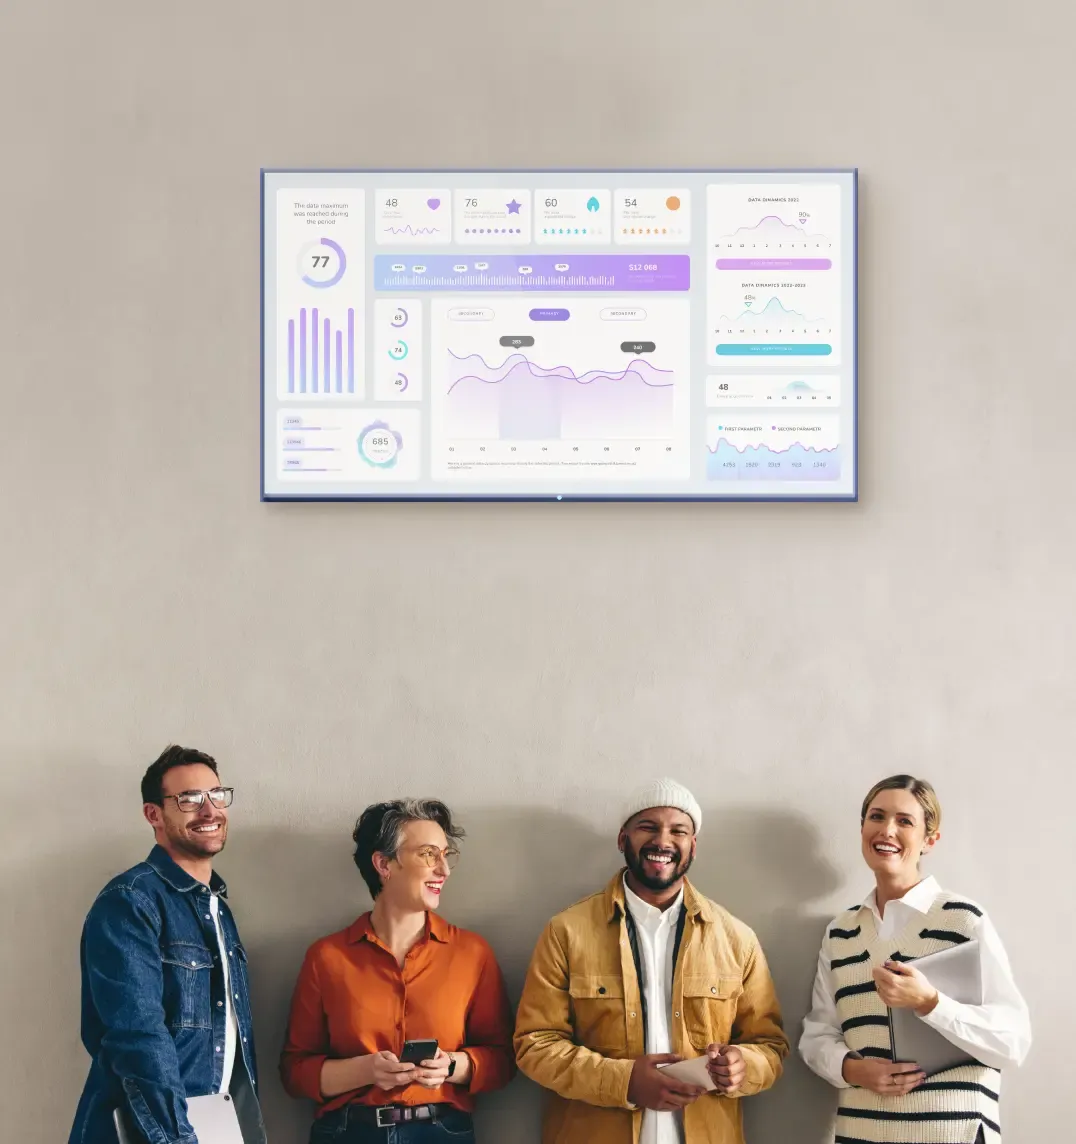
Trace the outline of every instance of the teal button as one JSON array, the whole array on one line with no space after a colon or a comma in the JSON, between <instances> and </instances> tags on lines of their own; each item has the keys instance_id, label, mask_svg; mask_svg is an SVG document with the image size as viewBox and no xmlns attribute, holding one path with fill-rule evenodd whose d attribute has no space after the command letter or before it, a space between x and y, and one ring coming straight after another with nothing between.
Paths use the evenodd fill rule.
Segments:
<instances>
[{"instance_id":1,"label":"teal button","mask_svg":"<svg viewBox=\"0 0 1076 1144\"><path fill-rule=\"evenodd\" d=\"M792 343L725 343L716 345L717 356L829 356L832 352L832 348L829 344L819 343L798 344Z\"/></svg>"}]
</instances>

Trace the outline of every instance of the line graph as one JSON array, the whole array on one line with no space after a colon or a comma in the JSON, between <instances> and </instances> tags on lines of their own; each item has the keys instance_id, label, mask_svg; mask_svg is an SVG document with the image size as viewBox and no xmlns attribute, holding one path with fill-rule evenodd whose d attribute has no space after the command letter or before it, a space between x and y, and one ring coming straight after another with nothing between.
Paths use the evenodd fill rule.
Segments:
<instances>
[{"instance_id":1,"label":"line graph","mask_svg":"<svg viewBox=\"0 0 1076 1144\"><path fill-rule=\"evenodd\" d=\"M837 280L827 275L797 275L792 281L746 280L716 271L711 275L708 299L712 317L711 361L718 364L730 357L749 360L784 359L790 362L824 359L825 364L835 364L839 355L840 335L834 319L841 303L832 286Z\"/></svg>"},{"instance_id":2,"label":"line graph","mask_svg":"<svg viewBox=\"0 0 1076 1144\"><path fill-rule=\"evenodd\" d=\"M415 188L396 188L386 187L377 189L374 199L375 209L375 241L382 246L413 246L450 243L452 234L451 192L447 187Z\"/></svg>"},{"instance_id":3,"label":"line graph","mask_svg":"<svg viewBox=\"0 0 1076 1144\"><path fill-rule=\"evenodd\" d=\"M773 449L765 445L745 446L739 449L723 438L707 448L707 478L713 480L786 480L809 481L835 480L840 478L840 448L821 449L795 444L783 450Z\"/></svg>"},{"instance_id":4,"label":"line graph","mask_svg":"<svg viewBox=\"0 0 1076 1144\"><path fill-rule=\"evenodd\" d=\"M521 369L534 377L557 377L576 382L580 385L588 385L600 380L621 381L632 375L651 388L663 388L674 384L672 371L656 368L642 358L635 358L628 367L620 371L592 370L579 375L568 365L541 367L530 361L525 355L519 354L510 355L500 367L494 367L478 354L461 357L449 351L451 357L458 361L477 361L484 372L460 376L449 386L449 393L458 384L471 380L477 380L487 384L499 384L508 379L511 374ZM649 380L658 376L661 380Z\"/></svg>"},{"instance_id":5,"label":"line graph","mask_svg":"<svg viewBox=\"0 0 1076 1144\"><path fill-rule=\"evenodd\" d=\"M631 293L525 295L516 297L493 292L478 300L466 293L435 298L430 306L430 431L435 473L480 475L500 483L541 477L553 480L569 471L595 478L688 475L690 463L690 305L682 298L651 294L641 300Z\"/></svg>"},{"instance_id":6,"label":"line graph","mask_svg":"<svg viewBox=\"0 0 1076 1144\"><path fill-rule=\"evenodd\" d=\"M706 383L706 404L711 407L735 406L739 407L815 409L836 408L840 405L840 374L813 374L809 377L780 375L721 374L709 377Z\"/></svg>"},{"instance_id":7,"label":"line graph","mask_svg":"<svg viewBox=\"0 0 1076 1144\"><path fill-rule=\"evenodd\" d=\"M624 367L578 370L566 364L545 365L520 353L512 353L499 362L490 362L481 354L458 355L449 349L446 397L447 431L453 438L466 439L495 435L501 441L650 439L672 436L675 373L634 357Z\"/></svg>"},{"instance_id":8,"label":"line graph","mask_svg":"<svg viewBox=\"0 0 1076 1144\"><path fill-rule=\"evenodd\" d=\"M396 236L405 235L411 237L430 236L442 233L439 227L426 227L422 226L414 227L408 224L402 227L387 226L383 228L384 233L390 234Z\"/></svg>"},{"instance_id":9,"label":"line graph","mask_svg":"<svg viewBox=\"0 0 1076 1144\"><path fill-rule=\"evenodd\" d=\"M776 295L771 297L760 310L752 309L749 304L738 314L731 317L725 314L719 316L719 324L731 327L738 326L749 329L797 329L802 327L806 333L807 328L818 324L818 319L809 317L800 311L785 306Z\"/></svg>"},{"instance_id":10,"label":"line graph","mask_svg":"<svg viewBox=\"0 0 1076 1144\"><path fill-rule=\"evenodd\" d=\"M785 185L741 184L712 185L708 189L707 204L709 241L720 250L730 245L751 247L765 245L837 253L839 246L841 211L841 189L834 183L790 183Z\"/></svg>"},{"instance_id":11,"label":"line graph","mask_svg":"<svg viewBox=\"0 0 1076 1144\"><path fill-rule=\"evenodd\" d=\"M774 214L767 214L753 225L740 226L730 233L716 237L718 245L741 242L792 243L808 245L820 250L830 250L833 245L832 240L824 234L811 232L806 225L807 218L798 219L794 222L788 222L783 218Z\"/></svg>"},{"instance_id":12,"label":"line graph","mask_svg":"<svg viewBox=\"0 0 1076 1144\"><path fill-rule=\"evenodd\" d=\"M836 415L778 415L763 412L753 413L711 415L707 426L706 465L707 479L717 481L826 481L839 479L841 468L839 425Z\"/></svg>"},{"instance_id":13,"label":"line graph","mask_svg":"<svg viewBox=\"0 0 1076 1144\"><path fill-rule=\"evenodd\" d=\"M823 183L789 185L730 184L708 187L708 242L717 259L710 264L719 275L734 271L804 272L829 276L840 266L841 194L838 185Z\"/></svg>"}]
</instances>

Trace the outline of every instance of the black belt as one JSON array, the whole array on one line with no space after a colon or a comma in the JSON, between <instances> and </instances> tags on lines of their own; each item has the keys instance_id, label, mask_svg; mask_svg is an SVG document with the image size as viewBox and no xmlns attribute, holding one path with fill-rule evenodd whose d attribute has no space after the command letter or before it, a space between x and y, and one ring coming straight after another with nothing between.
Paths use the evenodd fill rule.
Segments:
<instances>
[{"instance_id":1,"label":"black belt","mask_svg":"<svg viewBox=\"0 0 1076 1144\"><path fill-rule=\"evenodd\" d=\"M354 1119L362 1123L374 1124L377 1128L387 1128L393 1125L415 1121L436 1121L455 1106L447 1103L440 1104L367 1106L354 1104L348 1106L348 1121Z\"/></svg>"}]
</instances>

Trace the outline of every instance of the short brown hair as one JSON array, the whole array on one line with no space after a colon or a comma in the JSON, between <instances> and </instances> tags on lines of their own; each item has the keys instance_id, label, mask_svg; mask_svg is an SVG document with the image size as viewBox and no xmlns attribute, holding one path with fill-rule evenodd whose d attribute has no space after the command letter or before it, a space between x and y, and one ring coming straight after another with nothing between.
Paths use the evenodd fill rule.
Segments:
<instances>
[{"instance_id":1,"label":"short brown hair","mask_svg":"<svg viewBox=\"0 0 1076 1144\"><path fill-rule=\"evenodd\" d=\"M929 837L939 832L941 821L941 806L935 791L930 783L910 775L902 774L883 779L873 786L862 803L861 814L861 827L865 821L866 816L872 803L879 793L886 790L904 790L912 794L923 808L926 833Z\"/></svg>"},{"instance_id":2,"label":"short brown hair","mask_svg":"<svg viewBox=\"0 0 1076 1144\"><path fill-rule=\"evenodd\" d=\"M200 764L209 767L219 779L218 765L214 758L202 751L173 744L167 747L145 772L141 784L142 803L150 803L163 806L163 778L168 771L176 767Z\"/></svg>"}]
</instances>

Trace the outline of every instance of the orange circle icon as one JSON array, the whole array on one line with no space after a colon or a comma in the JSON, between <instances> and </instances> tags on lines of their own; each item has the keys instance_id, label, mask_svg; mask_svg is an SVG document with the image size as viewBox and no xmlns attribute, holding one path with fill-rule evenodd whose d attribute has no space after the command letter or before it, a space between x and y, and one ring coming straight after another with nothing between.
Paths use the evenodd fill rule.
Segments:
<instances>
[{"instance_id":1,"label":"orange circle icon","mask_svg":"<svg viewBox=\"0 0 1076 1144\"><path fill-rule=\"evenodd\" d=\"M670 196L666 201L667 210L674 211L678 210L681 204L680 199L676 196Z\"/></svg>"}]
</instances>

